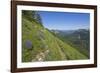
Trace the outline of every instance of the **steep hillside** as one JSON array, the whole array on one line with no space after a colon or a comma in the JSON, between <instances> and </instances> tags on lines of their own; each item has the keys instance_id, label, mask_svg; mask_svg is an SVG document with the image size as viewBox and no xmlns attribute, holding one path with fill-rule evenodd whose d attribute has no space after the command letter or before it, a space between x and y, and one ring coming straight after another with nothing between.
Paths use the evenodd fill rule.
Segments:
<instances>
[{"instance_id":1,"label":"steep hillside","mask_svg":"<svg viewBox=\"0 0 100 73\"><path fill-rule=\"evenodd\" d=\"M38 20L33 18L32 16L31 18L32 15L29 16L26 12L26 14L23 14L22 17L22 61L24 62L28 62L43 61L52 61L67 60L73 60L84 59L88 59L87 56L84 55L77 50L66 43L65 43L61 40L55 36L47 29L42 25L42 22L38 22Z\"/></svg>"}]
</instances>

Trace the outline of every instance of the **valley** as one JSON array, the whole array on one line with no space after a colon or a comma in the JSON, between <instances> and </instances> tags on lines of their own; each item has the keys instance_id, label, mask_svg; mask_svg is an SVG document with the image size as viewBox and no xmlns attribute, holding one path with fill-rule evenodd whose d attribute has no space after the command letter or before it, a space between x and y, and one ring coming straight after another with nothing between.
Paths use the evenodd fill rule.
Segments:
<instances>
[{"instance_id":1,"label":"valley","mask_svg":"<svg viewBox=\"0 0 100 73\"><path fill-rule=\"evenodd\" d=\"M50 30L43 25L41 17L37 12L33 11L24 11L26 10L22 11L22 62L39 62L44 61L42 62L47 61L56 61L73 60L82 60L89 59L89 49L88 45L86 46L81 46L80 39L78 38L80 38L84 39L83 45L87 45L85 43L89 44L88 41L89 43L89 38L88 38L89 36L86 37L82 36L86 34L81 34L77 39L76 33L77 34L77 33L73 31L67 32L67 35L65 30L65 32L64 32L56 30L57 31L53 30ZM83 31L83 33L88 33L87 32L87 31L85 32ZM82 33L82 31L81 31L80 33ZM79 36L79 32L78 34Z\"/></svg>"}]
</instances>

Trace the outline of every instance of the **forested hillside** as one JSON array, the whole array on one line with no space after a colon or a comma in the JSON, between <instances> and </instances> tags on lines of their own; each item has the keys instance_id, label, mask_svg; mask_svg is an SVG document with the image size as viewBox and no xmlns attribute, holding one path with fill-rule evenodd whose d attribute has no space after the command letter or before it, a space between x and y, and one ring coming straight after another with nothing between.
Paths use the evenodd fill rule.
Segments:
<instances>
[{"instance_id":1,"label":"forested hillside","mask_svg":"<svg viewBox=\"0 0 100 73\"><path fill-rule=\"evenodd\" d=\"M55 36L53 32L52 32L48 29L44 27L42 21L41 16L37 13L39 12L33 11L27 11L23 10L22 13L22 61L24 62L28 62L43 61L52 61L67 60L77 60L88 59L88 57L89 56L85 55L78 50L76 49L77 48L68 43L63 41L60 37Z\"/></svg>"},{"instance_id":2,"label":"forested hillside","mask_svg":"<svg viewBox=\"0 0 100 73\"><path fill-rule=\"evenodd\" d=\"M75 48L79 51L85 55L89 58L90 54L89 56L90 50L89 51L90 46L89 44L90 44L89 40L90 42L89 36L90 38L90 34L88 33L90 33L89 29L79 29L77 30L51 30L51 31L53 34L54 35L60 39L64 42L70 45Z\"/></svg>"}]
</instances>

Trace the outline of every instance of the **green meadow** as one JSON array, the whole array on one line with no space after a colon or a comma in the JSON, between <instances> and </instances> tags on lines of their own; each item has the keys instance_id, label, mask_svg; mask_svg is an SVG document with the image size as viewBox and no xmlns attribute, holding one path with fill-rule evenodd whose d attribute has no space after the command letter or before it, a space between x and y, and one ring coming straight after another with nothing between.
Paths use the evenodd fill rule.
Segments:
<instances>
[{"instance_id":1,"label":"green meadow","mask_svg":"<svg viewBox=\"0 0 100 73\"><path fill-rule=\"evenodd\" d=\"M35 12L37 11L22 11L22 62L37 62L44 61L42 62L47 61L62 61L67 60L65 61L70 60L82 60L87 59L89 58L87 54L88 52L87 50L83 51L84 52L80 51L80 49L77 49L77 45L76 45L66 38L64 38L55 34L55 33L48 29L43 26L42 20L40 15ZM67 39L66 40L66 41L63 40ZM85 48L84 46L83 48Z\"/></svg>"}]
</instances>

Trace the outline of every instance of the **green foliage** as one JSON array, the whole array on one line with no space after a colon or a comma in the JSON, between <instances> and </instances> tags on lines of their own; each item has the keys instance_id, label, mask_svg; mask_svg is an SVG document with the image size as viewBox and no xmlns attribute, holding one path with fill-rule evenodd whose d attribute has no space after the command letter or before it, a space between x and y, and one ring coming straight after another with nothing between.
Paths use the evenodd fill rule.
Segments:
<instances>
[{"instance_id":1,"label":"green foliage","mask_svg":"<svg viewBox=\"0 0 100 73\"><path fill-rule=\"evenodd\" d=\"M69 30L67 35L66 31L60 31L62 30L58 31L60 30L54 30L52 31L53 35L57 37L63 41L64 42L68 44L76 49L80 52L87 56L89 59L89 53L90 51L89 50L90 48L89 43L90 45L89 40L90 42L89 35L89 30L85 29L78 29L80 30L75 30L71 32ZM54 33L57 32L59 33ZM79 39L79 37L80 37L80 38Z\"/></svg>"},{"instance_id":2,"label":"green foliage","mask_svg":"<svg viewBox=\"0 0 100 73\"><path fill-rule=\"evenodd\" d=\"M52 61L67 60L75 60L84 59L88 59L86 55L85 57L85 55L81 53L73 47L59 39L59 38L53 35L53 33L52 33L47 29L42 26L41 23L37 23L39 22L35 19L31 17L33 12L35 13L34 11L32 12L29 11L27 14L27 12L23 12L22 19L22 62L26 62L39 61ZM33 47L30 48L32 49L28 49L25 44L25 40L26 41L29 40L31 41Z\"/></svg>"},{"instance_id":3,"label":"green foliage","mask_svg":"<svg viewBox=\"0 0 100 73\"><path fill-rule=\"evenodd\" d=\"M29 10L31 11L27 10L22 10L22 16L26 17L29 21L33 21L42 26L44 26L42 24L42 20L40 16L37 11L33 11Z\"/></svg>"}]
</instances>

